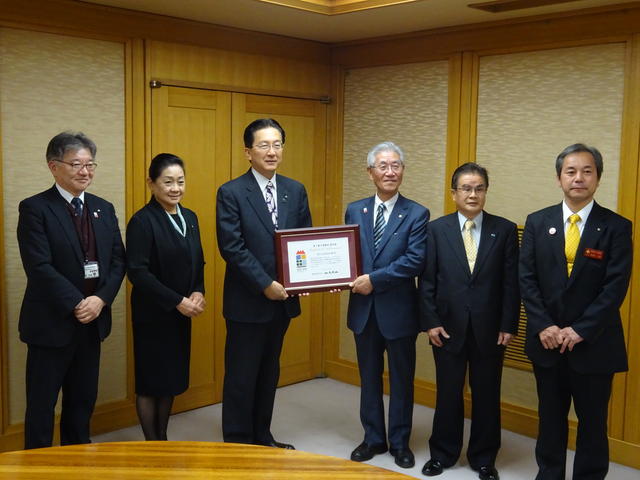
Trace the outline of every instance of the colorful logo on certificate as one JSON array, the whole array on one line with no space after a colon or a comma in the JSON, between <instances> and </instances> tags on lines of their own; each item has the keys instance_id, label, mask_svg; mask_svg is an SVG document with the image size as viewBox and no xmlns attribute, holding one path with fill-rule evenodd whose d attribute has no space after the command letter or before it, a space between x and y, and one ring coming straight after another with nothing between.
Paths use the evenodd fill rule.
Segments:
<instances>
[{"instance_id":1,"label":"colorful logo on certificate","mask_svg":"<svg viewBox=\"0 0 640 480\"><path fill-rule=\"evenodd\" d=\"M307 255L305 251L304 250L300 250L296 252L296 267L299 269L306 268L307 266Z\"/></svg>"}]
</instances>

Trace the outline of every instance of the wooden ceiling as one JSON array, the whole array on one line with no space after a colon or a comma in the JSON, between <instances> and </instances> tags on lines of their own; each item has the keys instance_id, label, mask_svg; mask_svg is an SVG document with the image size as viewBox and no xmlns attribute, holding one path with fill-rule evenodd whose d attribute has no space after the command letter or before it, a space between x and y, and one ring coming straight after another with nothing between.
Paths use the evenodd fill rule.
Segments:
<instances>
[{"instance_id":1,"label":"wooden ceiling","mask_svg":"<svg viewBox=\"0 0 640 480\"><path fill-rule=\"evenodd\" d=\"M497 0L481 2L470 0L179 0L85 0L86 2L199 21L207 23L330 43L336 43L448 27L597 8L601 8L628 3L640 5L638 0ZM483 4L472 8L469 4Z\"/></svg>"}]
</instances>

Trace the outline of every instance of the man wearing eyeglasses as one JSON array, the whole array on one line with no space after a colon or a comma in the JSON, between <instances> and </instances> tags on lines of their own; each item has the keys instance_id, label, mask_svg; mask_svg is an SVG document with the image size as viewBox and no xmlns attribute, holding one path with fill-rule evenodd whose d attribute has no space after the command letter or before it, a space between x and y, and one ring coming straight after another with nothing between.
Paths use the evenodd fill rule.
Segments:
<instances>
[{"instance_id":1,"label":"man wearing eyeglasses","mask_svg":"<svg viewBox=\"0 0 640 480\"><path fill-rule=\"evenodd\" d=\"M223 302L223 315L226 321L225 368L222 421L224 441L293 449L292 445L275 441L270 429L276 388L279 380L279 359L285 334L291 319L300 314L299 298L288 295L282 284L277 281L277 272L274 236L275 229L305 228L311 226L311 218L306 191L301 183L276 173L281 162L285 140L285 132L276 120L267 118L255 120L244 131L244 153L251 166L246 173L222 185L217 192L217 238L219 250L226 263Z\"/></svg>"},{"instance_id":2,"label":"man wearing eyeglasses","mask_svg":"<svg viewBox=\"0 0 640 480\"><path fill-rule=\"evenodd\" d=\"M415 342L419 331L416 278L424 267L426 234L429 210L399 194L405 168L403 151L392 142L384 142L372 148L367 157L368 174L376 189L376 195L348 204L345 215L345 224L360 224L360 242L363 273L352 282L349 300L347 324L354 334L361 384L360 417L364 431L364 441L354 449L351 455L352 460L362 462L389 450L397 465L403 468L412 468L416 461L409 445L412 423L414 380L416 356ZM390 386L388 436L385 431L382 378L385 350L388 358Z\"/></svg>"},{"instance_id":3,"label":"man wearing eyeglasses","mask_svg":"<svg viewBox=\"0 0 640 480\"><path fill-rule=\"evenodd\" d=\"M20 339L28 345L26 372L25 449L51 446L53 438L54 410L60 390L62 390L62 411L60 425L60 440L62 445L90 443L90 420L97 397L100 344L111 331L111 305L121 285L125 270L124 249L113 205L102 198L85 192L92 182L97 165L94 161L96 145L82 133L64 132L52 138L46 150L47 164L55 180L54 187L20 202L17 233L20 252L27 280L19 321Z\"/></svg>"},{"instance_id":4,"label":"man wearing eyeglasses","mask_svg":"<svg viewBox=\"0 0 640 480\"><path fill-rule=\"evenodd\" d=\"M514 223L483 211L489 184L488 171L476 163L466 163L455 169L451 183L451 194L458 211L430 222L427 243L427 261L420 283L421 324L427 332L435 360L437 392L436 405L429 445L431 458L421 470L424 475L435 476L456 463L461 452L463 440L464 410L463 394L466 372L468 367L472 401L471 429L467 455L470 467L478 472L481 480L495 480L499 478L495 463L501 440L500 409L500 389L504 350L517 330L520 301L518 283L518 251L517 228Z\"/></svg>"}]
</instances>

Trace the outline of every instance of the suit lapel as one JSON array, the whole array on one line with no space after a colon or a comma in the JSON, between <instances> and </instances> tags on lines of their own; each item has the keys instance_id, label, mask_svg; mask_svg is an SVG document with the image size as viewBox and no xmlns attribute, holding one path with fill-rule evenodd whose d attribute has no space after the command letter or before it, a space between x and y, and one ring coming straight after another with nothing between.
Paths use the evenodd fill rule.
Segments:
<instances>
[{"instance_id":1,"label":"suit lapel","mask_svg":"<svg viewBox=\"0 0 640 480\"><path fill-rule=\"evenodd\" d=\"M556 260L556 264L562 272L565 277L567 276L567 263L564 249L565 247L565 241L562 204L559 204L549 213L543 226L544 231L540 233L548 240L552 253Z\"/></svg>"},{"instance_id":2,"label":"suit lapel","mask_svg":"<svg viewBox=\"0 0 640 480\"><path fill-rule=\"evenodd\" d=\"M244 175L247 199L252 206L258 218L269 233L273 233L275 229L263 195L256 180L250 170Z\"/></svg>"},{"instance_id":3,"label":"suit lapel","mask_svg":"<svg viewBox=\"0 0 640 480\"><path fill-rule=\"evenodd\" d=\"M389 240L406 218L408 207L407 202L403 196L399 195L395 205L391 213L390 213L388 221L384 229L383 234L377 249L375 252L374 257L378 255L382 251ZM373 227L370 221L371 233L371 243L373 246Z\"/></svg>"},{"instance_id":4,"label":"suit lapel","mask_svg":"<svg viewBox=\"0 0 640 480\"><path fill-rule=\"evenodd\" d=\"M495 225L494 218L489 214L483 212L482 226L481 229L480 244L478 248L477 256L474 268L473 275L477 274L485 261L490 255L498 236L498 232L495 231Z\"/></svg>"},{"instance_id":5,"label":"suit lapel","mask_svg":"<svg viewBox=\"0 0 640 480\"><path fill-rule=\"evenodd\" d=\"M289 214L288 189L287 188L286 182L284 182L281 176L278 176L277 185L277 190L276 194L277 198L277 207L278 228L283 230L286 226Z\"/></svg>"},{"instance_id":6,"label":"suit lapel","mask_svg":"<svg viewBox=\"0 0 640 480\"><path fill-rule=\"evenodd\" d=\"M375 254L373 243L373 221L375 213L374 210L375 206L374 199L376 197L371 197L366 199L361 203L356 212L357 215L356 220L361 229L361 235L363 239L361 247L362 251L368 255L372 262Z\"/></svg>"},{"instance_id":7,"label":"suit lapel","mask_svg":"<svg viewBox=\"0 0 640 480\"><path fill-rule=\"evenodd\" d=\"M88 194L85 193L85 207L87 210L88 218L91 223L95 239L96 247L96 253L98 261L107 258L106 251L111 249L113 239L113 235L109 232L111 227L107 225L108 220L106 217L106 212L102 212L100 208L97 205L98 202ZM103 277L101 271L101 280Z\"/></svg>"},{"instance_id":8,"label":"suit lapel","mask_svg":"<svg viewBox=\"0 0 640 480\"><path fill-rule=\"evenodd\" d=\"M59 193L55 186L50 191L50 201L48 206L63 227L63 230L73 248L76 257L82 265L84 261L81 245L70 214L68 210L64 198Z\"/></svg>"},{"instance_id":9,"label":"suit lapel","mask_svg":"<svg viewBox=\"0 0 640 480\"><path fill-rule=\"evenodd\" d=\"M446 230L446 235L449 241L449 244L461 266L464 271L470 276L471 273L463 241L457 212L456 213L450 214L446 220L448 227Z\"/></svg>"},{"instance_id":10,"label":"suit lapel","mask_svg":"<svg viewBox=\"0 0 640 480\"><path fill-rule=\"evenodd\" d=\"M582 233L576 253L574 264L571 275L568 282L568 286L573 282L586 262L586 258L583 253L586 247L591 246L599 245L599 240L606 228L606 223L603 217L604 210L595 202L592 210L588 217Z\"/></svg>"}]
</instances>

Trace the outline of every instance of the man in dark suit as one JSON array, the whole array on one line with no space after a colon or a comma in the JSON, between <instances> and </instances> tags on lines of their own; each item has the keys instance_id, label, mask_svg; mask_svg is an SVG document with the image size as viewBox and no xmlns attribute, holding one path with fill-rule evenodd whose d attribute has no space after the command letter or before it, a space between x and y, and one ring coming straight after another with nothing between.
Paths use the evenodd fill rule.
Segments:
<instances>
[{"instance_id":1,"label":"man in dark suit","mask_svg":"<svg viewBox=\"0 0 640 480\"><path fill-rule=\"evenodd\" d=\"M463 440L464 411L463 392L467 365L472 395L472 423L467 455L471 468L479 472L479 479L494 480L500 478L494 464L500 445L500 389L504 350L517 330L520 299L518 288L518 251L517 228L514 223L483 211L489 182L487 170L475 163L466 163L457 168L452 177L451 190L458 211L430 223L427 244L427 260L420 284L422 327L428 332L436 367L437 398L432 433L429 442L431 458L421 471L428 476L438 475L446 468L455 464L461 452Z\"/></svg>"},{"instance_id":2,"label":"man in dark suit","mask_svg":"<svg viewBox=\"0 0 640 480\"><path fill-rule=\"evenodd\" d=\"M52 188L22 201L19 206L18 240L22 262L28 280L19 319L20 339L28 345L26 373L25 449L51 446L53 440L54 410L60 389L62 389L62 408L60 431L61 445L90 443L90 420L97 396L100 343L109 335L111 327L110 305L118 292L125 272L124 249L113 205L103 199L85 192L94 178L96 145L82 133L64 132L55 136L48 145L45 158L56 182Z\"/></svg>"},{"instance_id":3,"label":"man in dark suit","mask_svg":"<svg viewBox=\"0 0 640 480\"><path fill-rule=\"evenodd\" d=\"M426 233L429 211L424 207L400 195L399 190L405 169L403 151L392 142L384 142L372 148L367 157L368 173L376 188L376 195L348 204L345 216L346 224L360 224L360 242L363 273L352 282L348 311L348 327L354 332L361 383L360 417L364 430L364 441L350 454L353 461L366 461L376 455L387 451L387 437L385 430L382 377L384 368L384 352L387 352L391 390L390 394L388 439L390 451L399 467L410 468L416 463L409 445L412 424L413 402L413 386L416 357L415 343L419 329L417 303L416 277L424 267Z\"/></svg>"},{"instance_id":4,"label":"man in dark suit","mask_svg":"<svg viewBox=\"0 0 640 480\"><path fill-rule=\"evenodd\" d=\"M526 221L520 257L520 284L527 317L526 353L534 365L539 401L539 430L536 448L536 458L539 468L536 480L564 480L568 431L567 415L573 399L578 422L573 478L595 480L605 478L608 468L607 416L613 373L627 370L627 357L619 309L626 295L632 269L632 225L628 220L597 204L593 198L603 171L602 156L597 149L581 144L574 144L562 151L555 161L558 182L564 193L564 202L530 214Z\"/></svg>"},{"instance_id":5,"label":"man in dark suit","mask_svg":"<svg viewBox=\"0 0 640 480\"><path fill-rule=\"evenodd\" d=\"M285 334L291 319L300 314L299 298L288 295L282 284L278 283L274 238L275 229L303 228L311 226L311 218L306 191L301 183L275 173L281 161L285 138L285 132L277 121L270 119L259 119L249 124L244 131L245 155L252 166L246 173L222 185L217 192L217 237L219 250L227 263L224 284L223 313L226 320L227 333L225 349L225 374L223 392L223 437L226 442L245 443L293 449L292 445L275 441L270 430L275 394L279 376L279 359Z\"/></svg>"}]
</instances>

